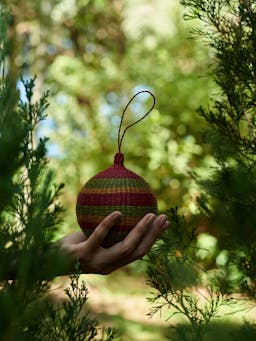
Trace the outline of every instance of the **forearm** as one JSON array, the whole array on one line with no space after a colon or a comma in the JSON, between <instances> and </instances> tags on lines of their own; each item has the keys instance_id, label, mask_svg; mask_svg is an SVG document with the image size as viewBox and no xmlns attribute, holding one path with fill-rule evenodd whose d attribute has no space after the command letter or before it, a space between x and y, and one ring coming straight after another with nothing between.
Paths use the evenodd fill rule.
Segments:
<instances>
[{"instance_id":1,"label":"forearm","mask_svg":"<svg viewBox=\"0 0 256 341\"><path fill-rule=\"evenodd\" d=\"M20 250L16 252L6 252L0 255L1 268L0 271L0 281L15 280L26 280L30 281L41 280L50 280L57 276L70 274L73 270L73 260L75 256L71 257L71 253L64 250L55 243L54 243L43 249L35 248L31 248L27 250Z\"/></svg>"},{"instance_id":2,"label":"forearm","mask_svg":"<svg viewBox=\"0 0 256 341\"><path fill-rule=\"evenodd\" d=\"M63 238L53 244L49 244L42 248L35 247L27 250L21 250L14 254L6 251L4 254L0 255L0 263L2 266L0 272L0 280L21 279L30 281L41 280L50 280L57 276L68 275L76 271L75 263L79 262L80 272L87 273L108 274L123 266L132 262L144 256L150 249L161 233L168 227L169 223L166 216L162 214L158 216L151 214L145 215L135 227L130 232L123 241L117 243L109 248L101 247L102 243L113 226L118 223L121 217L121 212L113 212L104 219L97 227L88 239L87 239L82 231L78 231Z\"/></svg>"}]
</instances>

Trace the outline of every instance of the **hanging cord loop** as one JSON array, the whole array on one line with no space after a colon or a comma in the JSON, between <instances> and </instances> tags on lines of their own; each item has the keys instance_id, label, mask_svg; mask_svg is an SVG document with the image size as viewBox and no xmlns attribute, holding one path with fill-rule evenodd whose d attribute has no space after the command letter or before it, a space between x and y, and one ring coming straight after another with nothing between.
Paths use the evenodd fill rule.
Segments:
<instances>
[{"instance_id":1,"label":"hanging cord loop","mask_svg":"<svg viewBox=\"0 0 256 341\"><path fill-rule=\"evenodd\" d=\"M129 101L125 107L122 113L120 124L118 132L118 152L121 153L121 147L123 140L125 134L128 129L136 124L145 118L153 109L155 105L156 100L154 95L148 90L142 90L144 91L140 91L133 96ZM143 93L148 93L153 99L153 103L150 109L139 119L133 123L125 127L125 128L122 135L121 134L121 129L124 117L125 114L127 109L130 104L134 99L134 98Z\"/></svg>"}]
</instances>

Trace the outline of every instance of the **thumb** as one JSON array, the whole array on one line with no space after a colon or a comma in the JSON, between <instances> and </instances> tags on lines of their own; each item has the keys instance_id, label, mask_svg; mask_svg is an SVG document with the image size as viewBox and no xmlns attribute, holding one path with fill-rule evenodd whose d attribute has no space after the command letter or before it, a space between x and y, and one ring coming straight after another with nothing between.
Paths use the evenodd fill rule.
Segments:
<instances>
[{"instance_id":1,"label":"thumb","mask_svg":"<svg viewBox=\"0 0 256 341\"><path fill-rule=\"evenodd\" d=\"M103 241L112 227L117 223L120 221L122 213L118 211L114 211L105 218L104 219L96 228L89 238L83 243L86 243L86 247L88 248L94 249L100 247Z\"/></svg>"}]
</instances>

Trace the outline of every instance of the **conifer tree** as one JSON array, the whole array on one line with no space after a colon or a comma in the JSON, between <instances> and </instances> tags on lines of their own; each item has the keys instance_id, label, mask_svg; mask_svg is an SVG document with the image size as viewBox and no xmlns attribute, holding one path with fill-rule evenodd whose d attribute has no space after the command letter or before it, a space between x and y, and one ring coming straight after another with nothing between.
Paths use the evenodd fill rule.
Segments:
<instances>
[{"instance_id":1,"label":"conifer tree","mask_svg":"<svg viewBox=\"0 0 256 341\"><path fill-rule=\"evenodd\" d=\"M199 24L194 30L194 35L203 39L210 47L214 55L214 63L210 72L218 87L219 91L206 108L202 107L197 111L208 123L208 129L205 133L205 142L210 144L215 163L206 178L195 177L201 189L201 193L198 199L199 207L207 219L209 226L214 226L215 236L218 240L218 248L225 251L226 259L220 267L213 261L209 270L206 264L199 264L196 254L196 231L200 223L195 216L191 222L185 220L174 208L169 211L173 229L166 233L152 254L148 272L150 285L156 290L153 300L157 304L153 313L166 305L173 314L180 314L187 318L188 326L176 326L176 334L168 337L172 340L208 340L209 326L213 318L219 314L219 308L223 305L235 305L234 293L242 294L255 305L256 294L256 241L255 229L256 213L255 209L256 199L256 96L256 85L255 81L256 63L256 4L252 0L182 0L181 2L186 8L186 19L196 19ZM215 338L235 340L256 340L255 322L247 321L240 329L223 336L215 331ZM204 285L207 293L203 295L206 299L203 307L193 289L199 285Z\"/></svg>"},{"instance_id":2,"label":"conifer tree","mask_svg":"<svg viewBox=\"0 0 256 341\"><path fill-rule=\"evenodd\" d=\"M256 47L255 43L256 23L256 7L254 2L249 0L243 1L190 1L185 0L181 2L189 8L188 19L197 18L206 25L202 30L197 32L207 39L215 55L215 65L213 65L213 72L215 81L219 87L220 93L210 104L208 108L200 108L199 113L207 120L209 128L206 135L208 140L212 147L212 152L216 162L216 166L208 178L199 182L206 193L199 198L200 205L210 217L211 223L217 227L220 247L229 250L229 258L233 265L238 268L241 274L238 284L255 298L256 263L256 236L255 229L256 213L255 209L256 199L256 118L255 114L256 106L256 100L255 96L256 90L255 78L256 64Z\"/></svg>"},{"instance_id":3,"label":"conifer tree","mask_svg":"<svg viewBox=\"0 0 256 341\"><path fill-rule=\"evenodd\" d=\"M63 304L54 304L46 295L51 281L56 275L67 272L68 263L53 242L53 237L60 224L60 214L63 209L58 201L58 197L63 186L54 183L54 174L49 167L46 155L46 148L47 138L37 138L35 133L39 123L45 118L48 105L46 92L37 102L33 100L35 78L26 80L21 79L25 94L25 98L19 96L16 75L8 63L10 54L13 48L11 39L8 38L8 28L11 24L12 18L4 6L0 4L0 146L0 295L0 340L86 340L113 339L113 334L111 330L104 331L99 329L97 321L90 317L85 305L87 301L87 290L85 284L79 285L79 273L71 276L71 285L66 291L67 298Z\"/></svg>"}]
</instances>

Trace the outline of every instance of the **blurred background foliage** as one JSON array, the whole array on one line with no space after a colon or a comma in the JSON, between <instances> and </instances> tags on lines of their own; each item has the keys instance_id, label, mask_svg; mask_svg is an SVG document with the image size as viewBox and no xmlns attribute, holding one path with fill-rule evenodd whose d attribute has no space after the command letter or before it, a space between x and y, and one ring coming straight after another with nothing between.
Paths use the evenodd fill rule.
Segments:
<instances>
[{"instance_id":1,"label":"blurred background foliage","mask_svg":"<svg viewBox=\"0 0 256 341\"><path fill-rule=\"evenodd\" d=\"M96 173L112 164L114 154L117 149L117 133L121 112L130 97L138 90L149 89L155 94L157 101L156 108L147 119L129 131L124 140L123 150L125 154L126 166L142 176L150 183L157 195L160 212L175 204L182 208L185 215L195 213L196 207L197 188L189 172L196 168L200 172L207 172L209 166L212 162L208 146L202 143L202 131L204 123L196 113L197 106L206 104L214 90L213 84L207 75L211 59L210 52L200 40L190 39L191 24L182 20L183 13L178 1L127 1L77 0L61 1L47 0L34 2L35 1L12 1L11 10L13 14L13 37L16 48L12 61L13 67L21 71L25 78L36 74L38 91L51 88L49 117L39 130L37 134L51 136L51 142L48 146L48 154L57 170L60 181L66 184L62 203L67 209L64 232L77 227L74 211L77 193L85 182ZM146 96L141 96L132 106L125 119L128 124L144 112L150 104Z\"/></svg>"},{"instance_id":2,"label":"blurred background foliage","mask_svg":"<svg viewBox=\"0 0 256 341\"><path fill-rule=\"evenodd\" d=\"M211 71L216 70L215 79L220 86L225 85L228 93L230 83L236 85L236 78L225 81L226 75L218 65L206 37L202 39L191 39L191 30L201 25L198 21L188 22L183 20L184 11L178 1L158 0L145 1L125 0L79 0L7 1L12 15L10 30L11 53L9 62L14 79L21 73L25 79L37 74L36 88L38 97L46 90L50 89L50 104L46 121L42 122L37 132L38 138L45 135L52 137L48 145L48 155L57 175L56 181L66 183L61 201L66 210L63 217L63 227L56 238L78 228L75 215L76 196L85 181L103 169L110 166L117 148L117 134L121 112L131 96L141 89L148 89L155 94L157 101L156 107L146 120L134 127L126 135L123 146L126 166L145 178L151 185L157 196L160 211L165 211L173 206L178 206L184 214L180 217L175 209L168 211L173 224L169 232L156 247L149 273L150 286L161 293L155 299L167 297L168 315L177 314L171 310L171 299L184 299L189 308L186 316L194 316L195 331L208 327L208 322L215 317L215 310L206 304L203 310L193 298L194 286L207 286L210 276L214 277L216 268L221 274L207 293L203 292L207 302L227 305L225 313L230 314L230 292L242 282L248 290L245 279L255 281L255 273L245 276L245 268L255 257L237 247L242 236L240 227L248 216L247 226L252 227L252 215L242 215L238 205L228 216L226 209L233 197L238 198L242 187L244 196L254 196L252 183L242 167L235 177L217 177L226 161L226 155L219 155L230 147L231 163L236 159L233 142L247 135L245 122L239 123L239 134L232 140L218 128L226 126L217 120L225 110L217 99L212 115L210 104L213 96L221 101L221 91L212 80ZM136 290L121 299L122 306L135 296L138 283L146 279L143 274L136 283L128 274L144 273L146 266L141 262L114 274L105 279L85 276L91 293L97 287L96 293L92 298L102 293L102 301L107 290L117 291L115 283L123 283L122 290L127 294L129 287ZM142 96L133 103L125 118L125 123L129 124L143 114L151 104L148 96ZM208 12L215 9L214 4L230 4L228 0L210 1L182 1L189 6L209 5ZM206 199L200 195L198 184L194 179L195 170L208 194L213 199L209 205ZM204 213L217 213L215 219L206 218L198 209L197 202L199 198ZM131 334L125 337L127 321L118 322L120 331L124 333L122 340L131 339ZM180 340L190 333L176 325ZM118 292L105 306L116 306ZM151 327L145 340L157 339ZM237 60L232 54L227 54L225 68L229 70L230 56ZM166 324L162 322L160 336L164 337ZM246 324L242 327L248 335L253 331ZM197 111L199 106L206 108L199 117ZM141 296L145 295L145 286L140 283ZM227 250L229 241L233 242L234 250ZM228 239L224 227L231 228ZM206 130L206 119L211 123L210 129ZM232 239L232 227L236 232L236 239ZM25 91L19 83L21 98ZM248 245L248 235L247 231L244 243ZM115 311L117 320L123 315ZM234 328L234 319L230 323L230 330ZM138 333L138 340L142 340L142 332ZM195 227L200 236L193 235ZM241 267L231 263L234 259ZM239 218L234 220L234 211ZM130 310L133 315L137 307ZM185 287L191 291L186 294ZM100 304L94 305L95 311ZM240 313L240 323L243 317Z\"/></svg>"}]
</instances>

